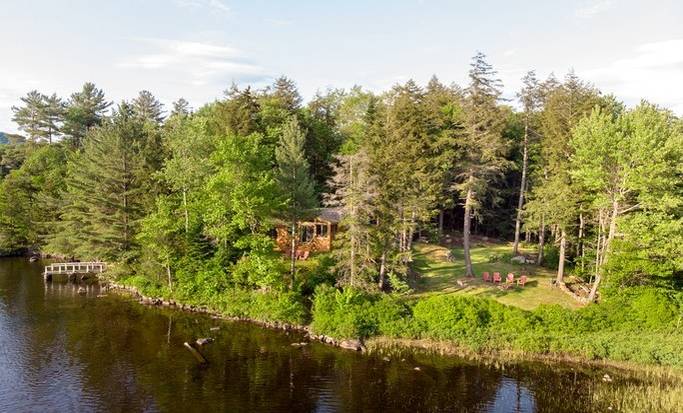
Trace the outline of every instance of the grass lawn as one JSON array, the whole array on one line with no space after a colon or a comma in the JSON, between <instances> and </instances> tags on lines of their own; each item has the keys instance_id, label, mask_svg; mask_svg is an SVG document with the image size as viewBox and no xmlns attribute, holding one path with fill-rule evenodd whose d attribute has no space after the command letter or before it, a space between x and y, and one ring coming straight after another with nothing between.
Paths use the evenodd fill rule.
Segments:
<instances>
[{"instance_id":1,"label":"grass lawn","mask_svg":"<svg viewBox=\"0 0 683 413\"><path fill-rule=\"evenodd\" d=\"M531 310L542 304L557 304L570 309L578 308L582 305L560 290L551 287L551 281L554 277L554 271L534 265L510 263L509 257L512 247L510 243L481 243L474 246L471 251L475 278L464 277L465 269L463 251L460 246L451 250L453 258L452 263L447 260L448 249L441 245L419 243L415 246L414 261L414 269L419 275L414 287L413 296L418 297L440 294L468 294L494 298L501 303ZM524 288L516 286L506 290L501 289L496 285L482 282L481 275L483 271L500 272L504 280L508 272L514 272L516 279L524 271L530 279ZM507 253L507 257L491 262L490 256L500 256ZM457 283L461 279L466 285L462 286ZM524 253L531 253L530 249Z\"/></svg>"}]
</instances>

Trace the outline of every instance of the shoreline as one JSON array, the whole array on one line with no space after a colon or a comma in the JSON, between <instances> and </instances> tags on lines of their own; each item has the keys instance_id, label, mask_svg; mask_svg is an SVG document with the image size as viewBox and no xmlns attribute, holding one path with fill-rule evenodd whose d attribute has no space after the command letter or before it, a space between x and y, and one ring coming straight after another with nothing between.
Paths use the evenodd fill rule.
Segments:
<instances>
[{"instance_id":1,"label":"shoreline","mask_svg":"<svg viewBox=\"0 0 683 413\"><path fill-rule=\"evenodd\" d=\"M683 370L672 366L657 364L646 364L606 359L593 359L561 353L541 353L507 350L483 354L447 341L427 339L395 338L384 336L376 336L365 339L339 339L323 335L317 335L312 332L310 325L304 325L266 321L245 317L237 317L229 316L205 306L190 305L159 297L149 297L141 294L136 287L105 281L101 286L116 293L128 293L137 298L139 303L146 306L165 307L189 313L203 314L226 321L243 322L274 330L303 332L306 339L339 348L369 354L399 351L414 351L448 357L455 357L477 362L507 363L534 362L551 365L562 364L571 364L583 367L597 367L614 369L630 372L643 372L654 373L661 376L673 376L683 381Z\"/></svg>"}]
</instances>

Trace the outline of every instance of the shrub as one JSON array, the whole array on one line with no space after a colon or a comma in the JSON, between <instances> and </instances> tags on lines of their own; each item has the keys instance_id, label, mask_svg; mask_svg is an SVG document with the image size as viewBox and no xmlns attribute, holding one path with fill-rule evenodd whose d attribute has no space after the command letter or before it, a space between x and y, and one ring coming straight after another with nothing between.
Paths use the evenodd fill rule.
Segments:
<instances>
[{"instance_id":1,"label":"shrub","mask_svg":"<svg viewBox=\"0 0 683 413\"><path fill-rule=\"evenodd\" d=\"M377 321L372 316L373 297L352 288L347 288L342 291L326 285L316 287L312 310L312 328L315 332L338 338L362 338L374 335L378 333Z\"/></svg>"}]
</instances>

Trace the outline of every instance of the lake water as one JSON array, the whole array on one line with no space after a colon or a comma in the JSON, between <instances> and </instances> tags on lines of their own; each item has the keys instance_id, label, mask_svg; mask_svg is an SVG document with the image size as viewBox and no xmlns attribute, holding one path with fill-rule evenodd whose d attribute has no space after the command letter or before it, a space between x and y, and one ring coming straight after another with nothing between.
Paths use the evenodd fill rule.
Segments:
<instances>
[{"instance_id":1,"label":"lake water","mask_svg":"<svg viewBox=\"0 0 683 413\"><path fill-rule=\"evenodd\" d=\"M292 347L291 343L303 341L303 335L265 329L246 323L230 322L168 309L144 307L131 298L110 294L102 298L96 286L87 287L87 295L78 295L76 285L63 283L44 283L41 275L42 265L18 258L0 258L0 411L71 412L103 411L112 412L156 411L201 412L324 412L345 411L360 412L443 411L522 412L607 411L608 401L595 400L594 389L604 385L601 369L535 363L509 364L504 367L433 355L419 354L365 355L314 343L301 348ZM183 344L199 337L213 337L216 341L201 349L209 363L201 366ZM615 376L613 386L620 385L620 378Z\"/></svg>"}]
</instances>

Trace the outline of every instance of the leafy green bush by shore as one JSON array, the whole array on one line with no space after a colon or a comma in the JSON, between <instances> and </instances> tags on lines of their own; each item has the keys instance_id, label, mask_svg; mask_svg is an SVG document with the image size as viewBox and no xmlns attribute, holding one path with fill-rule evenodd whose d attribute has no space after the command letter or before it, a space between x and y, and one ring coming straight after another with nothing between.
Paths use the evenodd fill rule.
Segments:
<instances>
[{"instance_id":1,"label":"leafy green bush by shore","mask_svg":"<svg viewBox=\"0 0 683 413\"><path fill-rule=\"evenodd\" d=\"M316 290L312 312L312 329L317 333L340 338L368 338L374 336L447 341L474 352L511 352L567 355L590 359L600 359L683 366L683 354L680 350L683 334L678 325L681 321L681 308L676 298L656 289L646 289L632 292L633 298L619 297L575 311L556 306L542 306L533 311L527 311L488 299L458 295L439 295L410 302L394 296L368 294L347 288L343 291L324 285Z\"/></svg>"}]
</instances>

